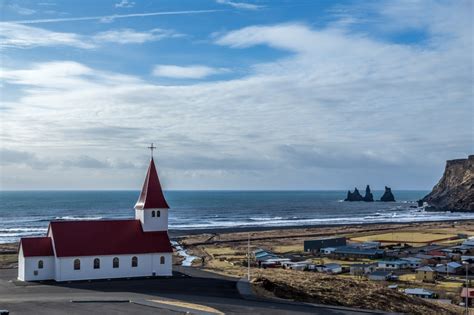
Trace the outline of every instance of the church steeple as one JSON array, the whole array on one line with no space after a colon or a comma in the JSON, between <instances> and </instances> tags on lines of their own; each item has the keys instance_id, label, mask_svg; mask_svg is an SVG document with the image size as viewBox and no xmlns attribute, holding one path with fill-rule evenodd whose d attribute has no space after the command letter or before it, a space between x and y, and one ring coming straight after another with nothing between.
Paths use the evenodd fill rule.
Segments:
<instances>
[{"instance_id":1,"label":"church steeple","mask_svg":"<svg viewBox=\"0 0 474 315\"><path fill-rule=\"evenodd\" d=\"M152 156L140 196L135 206L135 210L153 209L152 208L168 209L169 207L165 199L158 176L155 165L153 157Z\"/></svg>"},{"instance_id":2,"label":"church steeple","mask_svg":"<svg viewBox=\"0 0 474 315\"><path fill-rule=\"evenodd\" d=\"M140 221L144 232L164 231L168 231L168 217L169 207L164 196L156 169L153 157L153 149L155 148L152 144L149 148L151 151L151 159L140 196L135 206L135 218Z\"/></svg>"}]
</instances>

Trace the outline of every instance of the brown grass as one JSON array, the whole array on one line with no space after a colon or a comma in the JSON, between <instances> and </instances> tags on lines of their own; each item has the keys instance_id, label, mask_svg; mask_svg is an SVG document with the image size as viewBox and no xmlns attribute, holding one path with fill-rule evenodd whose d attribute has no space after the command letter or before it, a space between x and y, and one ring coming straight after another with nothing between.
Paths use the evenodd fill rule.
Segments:
<instances>
[{"instance_id":1,"label":"brown grass","mask_svg":"<svg viewBox=\"0 0 474 315\"><path fill-rule=\"evenodd\" d=\"M307 302L340 306L413 314L462 314L462 308L452 305L445 305L423 299L411 297L395 290L388 289L378 284L365 280L335 277L317 273L288 270L271 270L268 269L259 271L253 284L273 293L277 297Z\"/></svg>"}]
</instances>

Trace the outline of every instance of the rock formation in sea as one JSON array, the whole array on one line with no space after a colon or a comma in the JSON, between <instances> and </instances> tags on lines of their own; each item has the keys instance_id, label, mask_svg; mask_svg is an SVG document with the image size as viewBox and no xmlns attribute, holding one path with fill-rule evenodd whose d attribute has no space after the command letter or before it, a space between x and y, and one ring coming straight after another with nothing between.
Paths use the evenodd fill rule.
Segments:
<instances>
[{"instance_id":1,"label":"rock formation in sea","mask_svg":"<svg viewBox=\"0 0 474 315\"><path fill-rule=\"evenodd\" d=\"M369 202L373 202L374 201L373 196L372 192L371 194L370 186L368 185L367 184L366 189L365 196L363 197L363 201Z\"/></svg>"},{"instance_id":2,"label":"rock formation in sea","mask_svg":"<svg viewBox=\"0 0 474 315\"><path fill-rule=\"evenodd\" d=\"M348 191L346 199L343 201L363 201L363 197L362 196L359 192L357 188L355 188L353 193L352 193L349 191Z\"/></svg>"},{"instance_id":3,"label":"rock formation in sea","mask_svg":"<svg viewBox=\"0 0 474 315\"><path fill-rule=\"evenodd\" d=\"M395 198L392 192L390 187L385 186L385 191L383 195L380 199L380 201L385 202L394 202L395 200Z\"/></svg>"},{"instance_id":4,"label":"rock formation in sea","mask_svg":"<svg viewBox=\"0 0 474 315\"><path fill-rule=\"evenodd\" d=\"M439 182L435 185L431 193L430 193L421 200L429 204L426 210L437 211L474 211L474 155L470 155L467 159L462 159L448 160L446 164L445 170L443 175Z\"/></svg>"}]
</instances>

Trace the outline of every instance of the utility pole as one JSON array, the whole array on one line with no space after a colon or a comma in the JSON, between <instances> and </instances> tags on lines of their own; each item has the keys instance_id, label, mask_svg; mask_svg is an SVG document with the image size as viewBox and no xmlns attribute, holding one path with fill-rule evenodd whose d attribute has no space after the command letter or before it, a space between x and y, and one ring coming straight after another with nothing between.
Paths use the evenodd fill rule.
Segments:
<instances>
[{"instance_id":1,"label":"utility pole","mask_svg":"<svg viewBox=\"0 0 474 315\"><path fill-rule=\"evenodd\" d=\"M249 283L250 281L250 231L248 234L248 245L247 252L248 272L247 276Z\"/></svg>"},{"instance_id":2,"label":"utility pole","mask_svg":"<svg viewBox=\"0 0 474 315\"><path fill-rule=\"evenodd\" d=\"M466 315L469 315L469 299L468 301L469 293L469 286L468 277L468 273L469 267L468 269L469 263L466 263L466 296L465 300L466 306Z\"/></svg>"},{"instance_id":3,"label":"utility pole","mask_svg":"<svg viewBox=\"0 0 474 315\"><path fill-rule=\"evenodd\" d=\"M469 301L468 296L469 298L469 288L468 275L469 265L469 261L465 261L461 262L466 266L466 280L465 297L465 307L466 315L469 315L469 304L468 306Z\"/></svg>"}]
</instances>

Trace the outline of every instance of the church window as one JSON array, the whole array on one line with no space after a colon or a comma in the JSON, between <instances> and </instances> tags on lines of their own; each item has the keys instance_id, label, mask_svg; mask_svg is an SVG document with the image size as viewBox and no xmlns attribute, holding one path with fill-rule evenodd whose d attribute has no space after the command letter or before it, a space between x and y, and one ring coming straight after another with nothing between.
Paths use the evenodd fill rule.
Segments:
<instances>
[{"instance_id":1,"label":"church window","mask_svg":"<svg viewBox=\"0 0 474 315\"><path fill-rule=\"evenodd\" d=\"M93 264L93 268L96 269L100 269L100 260L99 258L95 258Z\"/></svg>"},{"instance_id":2,"label":"church window","mask_svg":"<svg viewBox=\"0 0 474 315\"><path fill-rule=\"evenodd\" d=\"M131 265L133 267L137 267L138 265L138 259L135 255L133 258L132 256Z\"/></svg>"},{"instance_id":3,"label":"church window","mask_svg":"<svg viewBox=\"0 0 474 315\"><path fill-rule=\"evenodd\" d=\"M160 211L157 211L156 214L157 217L160 217Z\"/></svg>"},{"instance_id":4,"label":"church window","mask_svg":"<svg viewBox=\"0 0 474 315\"><path fill-rule=\"evenodd\" d=\"M165 264L165 258L166 257L162 256L160 258L160 264Z\"/></svg>"},{"instance_id":5,"label":"church window","mask_svg":"<svg viewBox=\"0 0 474 315\"><path fill-rule=\"evenodd\" d=\"M43 265L43 260L39 260L38 263L38 269L43 269L44 263Z\"/></svg>"},{"instance_id":6,"label":"church window","mask_svg":"<svg viewBox=\"0 0 474 315\"><path fill-rule=\"evenodd\" d=\"M113 268L119 268L119 259L120 258L117 257L113 258Z\"/></svg>"},{"instance_id":7,"label":"church window","mask_svg":"<svg viewBox=\"0 0 474 315\"><path fill-rule=\"evenodd\" d=\"M74 270L80 270L80 261L79 259L75 259L74 262Z\"/></svg>"},{"instance_id":8,"label":"church window","mask_svg":"<svg viewBox=\"0 0 474 315\"><path fill-rule=\"evenodd\" d=\"M152 211L152 217L155 217L155 211Z\"/></svg>"}]
</instances>

